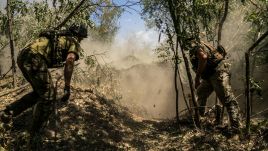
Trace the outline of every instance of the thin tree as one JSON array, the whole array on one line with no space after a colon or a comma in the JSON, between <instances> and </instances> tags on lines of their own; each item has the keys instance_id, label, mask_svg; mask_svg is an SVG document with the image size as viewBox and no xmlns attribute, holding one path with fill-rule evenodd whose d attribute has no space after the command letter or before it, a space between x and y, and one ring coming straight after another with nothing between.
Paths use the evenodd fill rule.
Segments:
<instances>
[{"instance_id":1,"label":"thin tree","mask_svg":"<svg viewBox=\"0 0 268 151\"><path fill-rule=\"evenodd\" d=\"M15 58L14 51L15 53L14 42L12 31L12 20L13 14L11 10L11 6L10 8L11 3L10 0L7 0L7 9L8 25L8 30L10 45L11 54L12 68L12 73L13 79L12 84L14 89L15 87L15 77L16 69Z\"/></svg>"},{"instance_id":2,"label":"thin tree","mask_svg":"<svg viewBox=\"0 0 268 151\"><path fill-rule=\"evenodd\" d=\"M188 103L186 96L184 87L182 78L180 72L180 70L178 70L178 75L180 83L183 96L187 109L188 110L190 115L192 116L192 111Z\"/></svg>"},{"instance_id":3,"label":"thin tree","mask_svg":"<svg viewBox=\"0 0 268 151\"><path fill-rule=\"evenodd\" d=\"M229 0L225 0L224 7L224 12L223 16L220 21L219 23L218 32L218 40L217 41L218 45L221 44L222 34L222 30L223 26L228 14L229 2Z\"/></svg>"},{"instance_id":4,"label":"thin tree","mask_svg":"<svg viewBox=\"0 0 268 151\"><path fill-rule=\"evenodd\" d=\"M223 26L228 14L229 6L229 0L225 0L224 3L224 13L221 19L220 20L218 28L218 35L217 39L218 37L217 43L218 47L221 43L222 35L222 30ZM224 108L225 108L224 105L224 103L221 110L221 113L218 112L217 114L220 114L220 119L216 119L220 122L221 125L223 122ZM216 106L218 103L217 94L216 97Z\"/></svg>"},{"instance_id":5,"label":"thin tree","mask_svg":"<svg viewBox=\"0 0 268 151\"><path fill-rule=\"evenodd\" d=\"M174 43L173 40L173 35L172 37L171 33L169 29L169 27L166 23L166 30L168 38L168 42L173 53L174 58L173 62L174 60L174 79L175 93L176 99L175 97L176 107L176 119L179 127L179 93L178 86L177 82L178 84L177 78L178 80L178 63L179 65L178 58L179 60L178 53L178 39L176 39L176 43L174 44ZM175 48L174 47L174 46L175 44Z\"/></svg>"},{"instance_id":6,"label":"thin tree","mask_svg":"<svg viewBox=\"0 0 268 151\"><path fill-rule=\"evenodd\" d=\"M187 75L189 82L191 93L193 103L195 110L195 123L197 127L201 127L200 121L200 117L198 108L198 104L196 100L195 95L194 89L192 76L190 70L189 62L183 49L181 49L182 54L186 69ZM173 0L168 0L169 10L173 23L176 35L178 42L179 43L181 44L182 42L180 39L180 33L179 24L178 26L179 19L176 13L176 8L173 6L177 6L176 3L174 5ZM176 0L175 2L177 2Z\"/></svg>"},{"instance_id":7,"label":"thin tree","mask_svg":"<svg viewBox=\"0 0 268 151\"><path fill-rule=\"evenodd\" d=\"M252 58L250 71L252 71L248 74L250 74L250 77L254 78L254 72L256 64L256 56L258 55L254 54L251 56L254 58ZM250 111L252 115L253 111L253 103L254 93L251 92L250 95L251 111ZM258 29L258 31L254 36L254 41L256 41L260 35L260 29Z\"/></svg>"}]
</instances>

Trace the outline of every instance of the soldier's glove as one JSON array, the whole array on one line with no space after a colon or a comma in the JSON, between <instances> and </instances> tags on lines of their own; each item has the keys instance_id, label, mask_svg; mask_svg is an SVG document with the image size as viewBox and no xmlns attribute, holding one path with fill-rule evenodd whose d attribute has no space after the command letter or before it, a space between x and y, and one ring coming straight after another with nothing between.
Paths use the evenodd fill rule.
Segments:
<instances>
[{"instance_id":1,"label":"soldier's glove","mask_svg":"<svg viewBox=\"0 0 268 151\"><path fill-rule=\"evenodd\" d=\"M61 100L61 101L66 102L67 102L70 96L70 86L65 86L64 89L64 94Z\"/></svg>"}]
</instances>

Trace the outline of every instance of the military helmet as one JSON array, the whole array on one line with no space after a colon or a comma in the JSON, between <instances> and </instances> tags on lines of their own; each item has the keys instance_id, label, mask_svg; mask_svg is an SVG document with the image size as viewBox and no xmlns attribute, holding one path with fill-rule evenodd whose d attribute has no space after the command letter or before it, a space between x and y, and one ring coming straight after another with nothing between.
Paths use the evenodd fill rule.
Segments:
<instances>
[{"instance_id":1,"label":"military helmet","mask_svg":"<svg viewBox=\"0 0 268 151\"><path fill-rule=\"evenodd\" d=\"M82 24L78 25L76 24L72 24L69 28L69 30L73 35L84 38L87 38L88 34L87 28L86 25Z\"/></svg>"}]
</instances>

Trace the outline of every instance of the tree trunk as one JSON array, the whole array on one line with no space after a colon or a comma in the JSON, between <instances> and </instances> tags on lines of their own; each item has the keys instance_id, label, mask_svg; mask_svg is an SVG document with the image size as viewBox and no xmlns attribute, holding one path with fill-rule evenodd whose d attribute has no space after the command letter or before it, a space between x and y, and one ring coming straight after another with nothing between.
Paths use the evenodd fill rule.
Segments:
<instances>
[{"instance_id":1,"label":"tree trunk","mask_svg":"<svg viewBox=\"0 0 268 151\"><path fill-rule=\"evenodd\" d=\"M178 39L176 39L175 49L174 46L173 38L172 36L169 29L168 24L167 26L167 33L169 40L169 44L171 49L173 53L174 59L175 57L174 64L174 81L175 91L175 95L176 111L176 119L179 127L180 129L179 120L179 94L177 82L178 70L178 58L179 60L178 55Z\"/></svg>"},{"instance_id":2,"label":"tree trunk","mask_svg":"<svg viewBox=\"0 0 268 151\"><path fill-rule=\"evenodd\" d=\"M200 122L200 117L199 113L198 106L195 96L193 82L192 76L190 72L190 68L188 60L185 53L183 49L181 49L182 54L184 62L185 62L186 69L187 75L189 82L191 91L191 95L195 110L195 123L197 127L201 127ZM175 31L177 36L176 37L178 40L179 38L180 33L179 26L177 25L178 17L177 19L175 10L174 6L176 5L174 5L172 0L168 0L170 14L173 21Z\"/></svg>"},{"instance_id":3,"label":"tree trunk","mask_svg":"<svg viewBox=\"0 0 268 151\"><path fill-rule=\"evenodd\" d=\"M249 135L250 133L250 115L251 111L250 102L250 90L249 92L250 86L250 81L249 83L250 74L249 67L250 69L249 64L249 53L247 53L249 52L245 53L246 67L246 92L245 90L246 96L246 134Z\"/></svg>"},{"instance_id":4,"label":"tree trunk","mask_svg":"<svg viewBox=\"0 0 268 151\"><path fill-rule=\"evenodd\" d=\"M222 34L222 28L224 23L226 19L228 14L229 0L225 0L224 9L224 14L219 23L218 32L218 46L221 42Z\"/></svg>"},{"instance_id":5,"label":"tree trunk","mask_svg":"<svg viewBox=\"0 0 268 151\"><path fill-rule=\"evenodd\" d=\"M228 14L229 2L229 0L225 0L224 3L224 13L221 19L220 20L218 28L218 38L217 45L220 45L221 44L222 34L222 30L223 26ZM223 104L221 109L219 108L215 108L217 109L217 113L221 112L219 118L221 119L217 119L220 125L221 124L223 123L224 109L224 104ZM219 105L219 102L217 98L217 93L216 95L216 102L215 104L216 106Z\"/></svg>"},{"instance_id":6,"label":"tree trunk","mask_svg":"<svg viewBox=\"0 0 268 151\"><path fill-rule=\"evenodd\" d=\"M252 61L251 68L249 68L251 72L249 74L251 75L248 75L254 79L254 71L256 63L256 55L254 55L252 59ZM249 96L250 100L250 108L251 106L250 114L254 113L253 112L253 103L254 93L251 93L250 91L250 98ZM252 85L248 86L251 87L251 86Z\"/></svg>"},{"instance_id":7,"label":"tree trunk","mask_svg":"<svg viewBox=\"0 0 268 151\"><path fill-rule=\"evenodd\" d=\"M177 75L178 71L178 56L175 56L175 61L174 62L175 64L174 77L175 90L176 94L176 118L178 125L179 123L179 94L177 82L177 78L178 74Z\"/></svg>"},{"instance_id":8,"label":"tree trunk","mask_svg":"<svg viewBox=\"0 0 268 151\"><path fill-rule=\"evenodd\" d=\"M175 88L176 96L176 117L178 125L179 125L179 96L178 85L177 81L178 71L178 58L179 60L178 55L178 39L176 39L176 47L174 51L175 53L175 64L174 79Z\"/></svg>"},{"instance_id":9,"label":"tree trunk","mask_svg":"<svg viewBox=\"0 0 268 151\"><path fill-rule=\"evenodd\" d=\"M195 126L200 127L201 127L200 120L200 116L198 106L198 104L196 100L194 89L193 81L192 76L190 72L190 68L188 58L187 58L185 53L183 49L182 52L182 53L184 61L186 68L187 75L190 86L191 94L192 99L195 110L195 121L197 125Z\"/></svg>"},{"instance_id":10,"label":"tree trunk","mask_svg":"<svg viewBox=\"0 0 268 151\"><path fill-rule=\"evenodd\" d=\"M250 77L254 78L254 74L256 63L256 54L254 54L252 60L252 64L250 69L251 73L250 71ZM251 114L253 114L253 104L254 94L252 93L250 93L250 97L251 109ZM254 41L256 41L260 36L260 28L258 32L255 36Z\"/></svg>"},{"instance_id":11,"label":"tree trunk","mask_svg":"<svg viewBox=\"0 0 268 151\"><path fill-rule=\"evenodd\" d=\"M9 35L10 47L11 53L12 69L13 80L12 84L14 89L15 87L15 82L16 84L15 79L16 67L15 60L14 51L15 53L14 45L14 41L12 31L12 16L13 16L11 11L10 4L10 0L7 0L7 8L8 24L9 26L8 31Z\"/></svg>"},{"instance_id":12,"label":"tree trunk","mask_svg":"<svg viewBox=\"0 0 268 151\"><path fill-rule=\"evenodd\" d=\"M266 31L262 36L258 38L258 40L246 51L249 53L257 46L258 46L261 41L265 39L268 35L268 31Z\"/></svg>"}]
</instances>

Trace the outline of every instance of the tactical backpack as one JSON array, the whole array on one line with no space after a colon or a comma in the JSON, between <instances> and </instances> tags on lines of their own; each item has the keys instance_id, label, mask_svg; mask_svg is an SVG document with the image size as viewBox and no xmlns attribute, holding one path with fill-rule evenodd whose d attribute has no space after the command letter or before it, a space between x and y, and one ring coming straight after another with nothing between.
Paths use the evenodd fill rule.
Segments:
<instances>
[{"instance_id":1,"label":"tactical backpack","mask_svg":"<svg viewBox=\"0 0 268 151\"><path fill-rule=\"evenodd\" d=\"M66 30L59 31L59 30L48 29L40 32L39 37L46 37L50 41L49 43L51 47L51 51L50 55L51 63L49 66L54 67L62 67L63 65L63 60L62 55L63 57L62 51L59 50L58 45L58 38L61 36L73 36L71 35L73 34Z\"/></svg>"},{"instance_id":2,"label":"tactical backpack","mask_svg":"<svg viewBox=\"0 0 268 151\"><path fill-rule=\"evenodd\" d=\"M51 48L51 52L50 56L51 60L51 66L54 67L62 67L64 62L63 60L64 54L61 53L63 52L59 50L58 43L58 38L61 36L67 36L65 37L76 44L74 45L79 45L76 40L75 41L72 37L88 38L87 37L88 35L87 26L83 24L73 24L66 30L59 30L51 29L45 30L40 32L39 37L45 37L49 39Z\"/></svg>"},{"instance_id":3,"label":"tactical backpack","mask_svg":"<svg viewBox=\"0 0 268 151\"><path fill-rule=\"evenodd\" d=\"M201 42L201 44L194 47L190 53L190 60L192 64L194 72L195 70L195 73L198 67L198 59L196 55L197 50L201 47L204 51L206 51L208 56L207 63L207 64L203 72L202 74L201 72L201 78L203 79L207 79L216 72L216 68L221 61L225 59L226 53L227 55L226 51L223 46L219 45L217 48L217 49L212 46L211 45L204 42Z\"/></svg>"}]
</instances>

